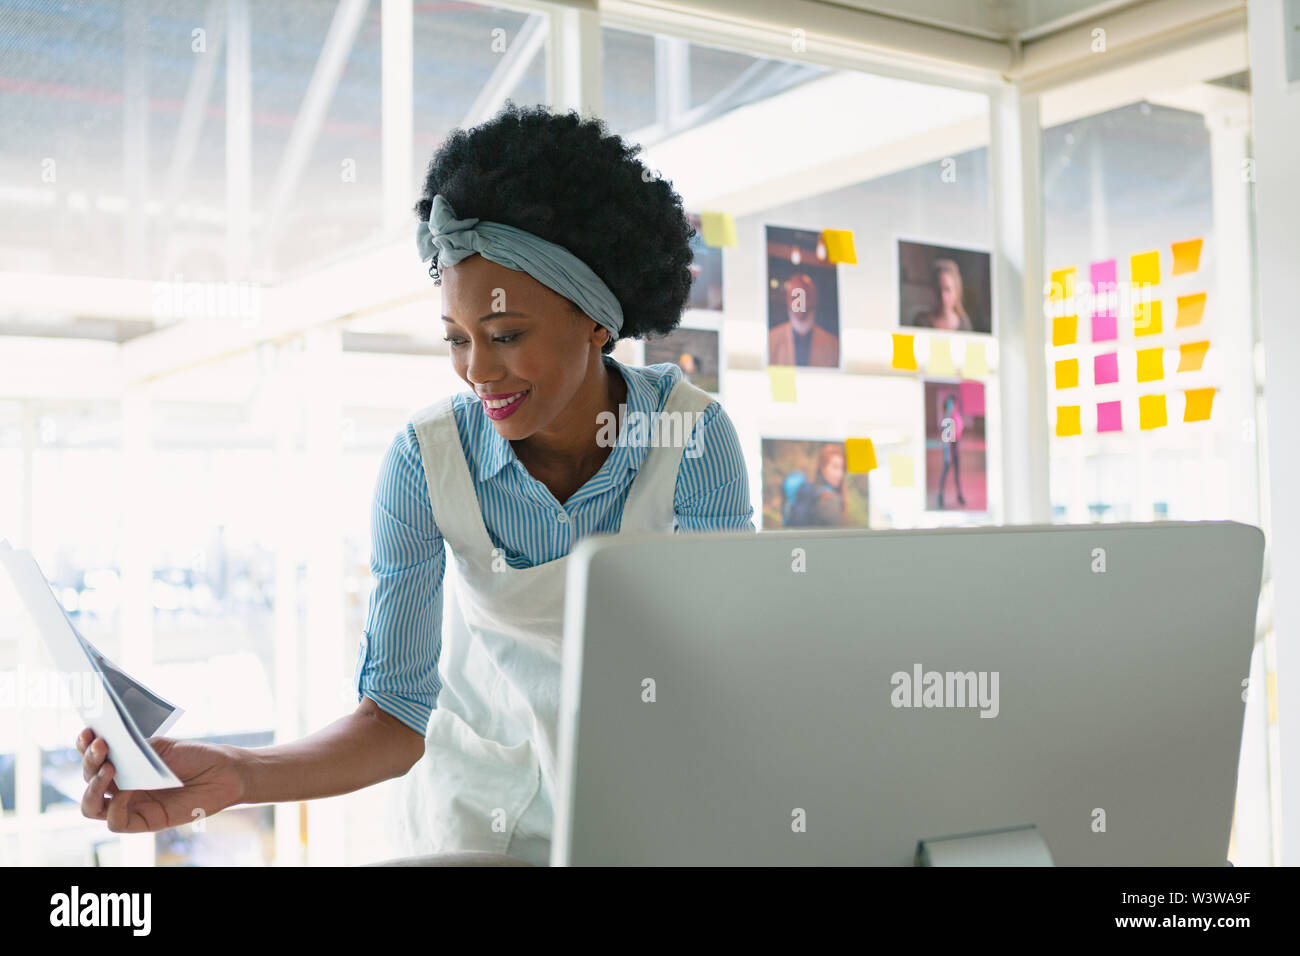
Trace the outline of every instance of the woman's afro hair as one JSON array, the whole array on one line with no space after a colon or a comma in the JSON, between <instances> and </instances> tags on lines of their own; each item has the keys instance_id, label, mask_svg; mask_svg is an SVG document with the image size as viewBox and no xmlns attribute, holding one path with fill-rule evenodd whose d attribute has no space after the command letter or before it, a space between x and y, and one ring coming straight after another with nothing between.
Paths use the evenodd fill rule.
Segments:
<instances>
[{"instance_id":1,"label":"woman's afro hair","mask_svg":"<svg viewBox=\"0 0 1300 956\"><path fill-rule=\"evenodd\" d=\"M566 248L585 263L605 282L621 304L624 322L619 338L639 338L649 334L666 334L677 326L690 291L691 238L696 234L686 218L679 194L635 157L641 149L610 133L603 121L508 102L493 119L472 128L454 130L433 156L415 212L422 222L429 218L434 195L442 194L458 218L473 218L511 225Z\"/></svg>"}]
</instances>

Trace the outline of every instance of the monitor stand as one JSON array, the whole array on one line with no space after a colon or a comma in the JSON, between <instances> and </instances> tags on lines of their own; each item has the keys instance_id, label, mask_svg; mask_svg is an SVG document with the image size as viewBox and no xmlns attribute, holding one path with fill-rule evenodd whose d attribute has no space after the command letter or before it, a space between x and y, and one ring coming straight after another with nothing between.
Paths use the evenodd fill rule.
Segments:
<instances>
[{"instance_id":1,"label":"monitor stand","mask_svg":"<svg viewBox=\"0 0 1300 956\"><path fill-rule=\"evenodd\" d=\"M1047 846L1034 825L1023 826L922 840L918 842L914 865L919 866L1055 866Z\"/></svg>"}]
</instances>

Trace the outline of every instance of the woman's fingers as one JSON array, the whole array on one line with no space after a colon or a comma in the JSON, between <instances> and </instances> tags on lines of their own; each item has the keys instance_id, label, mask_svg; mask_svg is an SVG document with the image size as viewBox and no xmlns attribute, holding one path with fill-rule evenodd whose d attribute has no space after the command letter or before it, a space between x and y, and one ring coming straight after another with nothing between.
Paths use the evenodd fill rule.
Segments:
<instances>
[{"instance_id":1,"label":"woman's fingers","mask_svg":"<svg viewBox=\"0 0 1300 956\"><path fill-rule=\"evenodd\" d=\"M83 779L88 782L97 774L107 757L108 751L108 744L101 738L96 737L86 748L83 753Z\"/></svg>"},{"instance_id":2,"label":"woman's fingers","mask_svg":"<svg viewBox=\"0 0 1300 956\"><path fill-rule=\"evenodd\" d=\"M78 736L76 742L76 747L79 753L84 754L86 748L92 743L95 736L94 731L90 728L85 728Z\"/></svg>"},{"instance_id":3,"label":"woman's fingers","mask_svg":"<svg viewBox=\"0 0 1300 956\"><path fill-rule=\"evenodd\" d=\"M115 773L115 769L111 763L104 761L101 768L93 775L83 795L81 802L81 809L84 816L90 819L104 820L106 815L105 795Z\"/></svg>"}]
</instances>

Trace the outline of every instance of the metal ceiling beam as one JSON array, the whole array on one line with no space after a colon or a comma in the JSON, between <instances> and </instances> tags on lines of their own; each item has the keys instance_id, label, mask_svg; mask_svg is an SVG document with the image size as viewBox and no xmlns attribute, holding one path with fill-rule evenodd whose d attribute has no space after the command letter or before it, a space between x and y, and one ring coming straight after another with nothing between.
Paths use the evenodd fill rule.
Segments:
<instances>
[{"instance_id":1,"label":"metal ceiling beam","mask_svg":"<svg viewBox=\"0 0 1300 956\"><path fill-rule=\"evenodd\" d=\"M538 53L544 49L548 31L546 17L534 13L524 22L514 40L508 44L499 62L473 102L459 125L465 128L484 122L497 112L517 87Z\"/></svg>"},{"instance_id":2,"label":"metal ceiling beam","mask_svg":"<svg viewBox=\"0 0 1300 956\"><path fill-rule=\"evenodd\" d=\"M385 229L395 228L408 217L412 199L414 114L413 107L413 0L382 0L381 13L381 117L382 221Z\"/></svg>"},{"instance_id":3,"label":"metal ceiling beam","mask_svg":"<svg viewBox=\"0 0 1300 956\"><path fill-rule=\"evenodd\" d=\"M661 128L669 130L678 128L682 117L690 109L690 45L688 41L678 38L656 35L654 39L655 103L657 123Z\"/></svg>"},{"instance_id":4,"label":"metal ceiling beam","mask_svg":"<svg viewBox=\"0 0 1300 956\"><path fill-rule=\"evenodd\" d=\"M1097 76L1127 64L1139 63L1217 36L1236 34L1242 37L1244 47L1245 5L1239 0L1149 0L1149 2L1108 14L1046 36L1024 42L1018 62L1007 72L1008 79L1018 82L1027 93L1034 94Z\"/></svg>"},{"instance_id":5,"label":"metal ceiling beam","mask_svg":"<svg viewBox=\"0 0 1300 956\"><path fill-rule=\"evenodd\" d=\"M204 16L205 50L201 53L195 53L196 61L190 77L173 147L166 181L164 206L170 216L187 186L218 66L221 61L225 36L222 0L210 0Z\"/></svg>"},{"instance_id":6,"label":"metal ceiling beam","mask_svg":"<svg viewBox=\"0 0 1300 956\"><path fill-rule=\"evenodd\" d=\"M145 207L149 191L149 125L148 14L142 0L128 0L123 10L124 75L123 84L123 175L127 204L122 217L124 274L134 276L145 274L148 266L149 222Z\"/></svg>"},{"instance_id":7,"label":"metal ceiling beam","mask_svg":"<svg viewBox=\"0 0 1300 956\"><path fill-rule=\"evenodd\" d=\"M275 177L267 204L267 214L261 239L264 249L269 251L282 224L285 212L295 192L316 141L339 79L345 67L368 5L368 0L340 0L337 7Z\"/></svg>"},{"instance_id":8,"label":"metal ceiling beam","mask_svg":"<svg viewBox=\"0 0 1300 956\"><path fill-rule=\"evenodd\" d=\"M226 122L225 126L226 198L226 247L227 277L233 280L243 279L247 273L251 252L251 74L250 29L248 0L226 0L227 27L226 58Z\"/></svg>"}]
</instances>

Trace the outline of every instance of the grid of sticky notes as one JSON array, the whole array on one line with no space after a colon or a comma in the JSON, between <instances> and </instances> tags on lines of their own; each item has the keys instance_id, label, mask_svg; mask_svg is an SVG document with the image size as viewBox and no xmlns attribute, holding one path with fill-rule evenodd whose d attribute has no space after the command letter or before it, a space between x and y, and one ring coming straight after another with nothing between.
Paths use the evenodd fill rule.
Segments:
<instances>
[{"instance_id":1,"label":"grid of sticky notes","mask_svg":"<svg viewBox=\"0 0 1300 956\"><path fill-rule=\"evenodd\" d=\"M1124 402L1120 395L1131 384L1137 385L1137 424L1139 431L1165 427L1169 420L1169 394L1154 391L1172 375L1202 371L1211 342L1195 332L1180 332L1202 325L1206 299L1205 291L1182 291L1188 280L1181 280L1171 303L1162 294L1162 277L1195 276L1200 268L1203 238L1174 241L1167 247L1140 251L1127 256L1128 285L1120 284L1121 259L1107 259L1089 263L1087 274L1092 296L1075 294L1081 271L1075 266L1051 271L1047 291L1053 351L1053 384L1058 396L1055 412L1055 434L1059 437L1079 436L1084 432L1083 399L1070 402L1071 391L1088 384L1108 387L1096 395L1093 419L1097 433L1124 431ZM1184 398L1183 422L1209 421L1216 388L1181 388ZM1120 347L1122 320L1131 317L1132 351ZM1082 303L1091 303L1086 329L1089 346L1083 345L1080 310ZM1185 341L1169 343L1162 338L1170 333ZM1091 365L1092 383L1084 378ZM1126 356L1121 377L1121 351ZM1173 327L1166 322L1172 310ZM1092 354L1078 354L1090 346Z\"/></svg>"}]
</instances>

